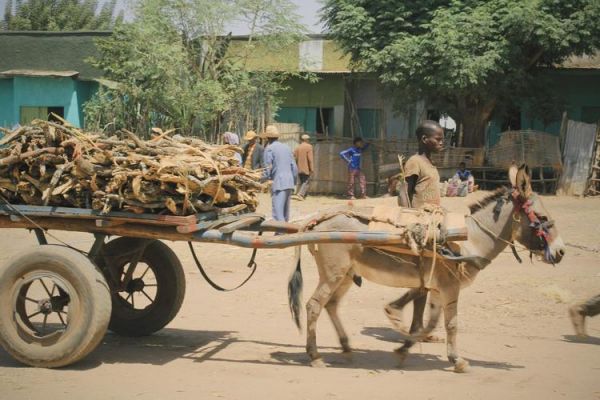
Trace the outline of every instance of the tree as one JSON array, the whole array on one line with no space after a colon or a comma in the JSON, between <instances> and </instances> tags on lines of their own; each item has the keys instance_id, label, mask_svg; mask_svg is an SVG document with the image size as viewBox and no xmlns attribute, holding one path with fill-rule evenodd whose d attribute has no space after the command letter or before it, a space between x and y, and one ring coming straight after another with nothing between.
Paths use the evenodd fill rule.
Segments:
<instances>
[{"instance_id":1,"label":"tree","mask_svg":"<svg viewBox=\"0 0 600 400\"><path fill-rule=\"evenodd\" d=\"M399 105L421 99L429 105L452 115L464 127L464 145L478 147L483 144L483 131L493 116L512 106L535 102L535 98L548 97L547 86L541 81L542 70L560 63L570 56L591 52L600 47L600 25L596 22L600 11L600 2L596 0L425 0L421 1L383 0L326 0L323 9L323 20L333 36L350 55L357 68L376 73L383 83L390 89Z\"/></svg>"},{"instance_id":2,"label":"tree","mask_svg":"<svg viewBox=\"0 0 600 400\"><path fill-rule=\"evenodd\" d=\"M253 71L248 68L248 59L258 46L274 51L289 46L302 38L303 28L298 24L290 2L286 0L145 0L139 1L134 22L117 27L110 38L97 42L101 56L91 62L102 70L106 78L118 83L117 88L102 91L86 105L86 124L101 128L108 124L110 129L125 128L148 134L152 126L180 129L184 134L198 134L213 142L218 132L228 130L261 129L276 109L280 95L285 88L284 80L291 75L299 75L294 71ZM232 39L225 29L232 21L249 26L250 32L244 42L243 51L230 51Z\"/></svg>"},{"instance_id":3,"label":"tree","mask_svg":"<svg viewBox=\"0 0 600 400\"><path fill-rule=\"evenodd\" d=\"M67 31L90 30L108 30L122 22L124 14L115 15L116 0L106 1L100 8L97 0L18 0L13 4L13 0L7 0L3 24L5 29L12 31L18 30L27 31Z\"/></svg>"}]
</instances>

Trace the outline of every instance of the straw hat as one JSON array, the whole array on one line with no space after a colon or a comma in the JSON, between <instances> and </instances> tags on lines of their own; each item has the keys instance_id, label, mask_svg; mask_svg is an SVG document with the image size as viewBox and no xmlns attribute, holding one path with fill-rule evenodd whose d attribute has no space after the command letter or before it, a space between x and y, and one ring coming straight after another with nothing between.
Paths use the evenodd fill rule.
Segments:
<instances>
[{"instance_id":1,"label":"straw hat","mask_svg":"<svg viewBox=\"0 0 600 400\"><path fill-rule=\"evenodd\" d=\"M250 130L248 131L247 131L244 137L245 140L248 141L252 140L257 137L256 131Z\"/></svg>"},{"instance_id":2,"label":"straw hat","mask_svg":"<svg viewBox=\"0 0 600 400\"><path fill-rule=\"evenodd\" d=\"M311 137L307 134L303 134L301 137L302 140L309 140L310 138Z\"/></svg>"},{"instance_id":3,"label":"straw hat","mask_svg":"<svg viewBox=\"0 0 600 400\"><path fill-rule=\"evenodd\" d=\"M265 130L263 137L268 138L279 138L280 135L278 130L276 126L272 125L268 125Z\"/></svg>"}]
</instances>

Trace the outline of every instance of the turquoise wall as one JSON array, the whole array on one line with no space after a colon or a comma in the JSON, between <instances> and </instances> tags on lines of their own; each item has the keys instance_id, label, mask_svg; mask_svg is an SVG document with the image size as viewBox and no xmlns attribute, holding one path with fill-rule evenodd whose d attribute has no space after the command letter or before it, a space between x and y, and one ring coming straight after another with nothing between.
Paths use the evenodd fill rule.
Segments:
<instances>
[{"instance_id":1,"label":"turquoise wall","mask_svg":"<svg viewBox=\"0 0 600 400\"><path fill-rule=\"evenodd\" d=\"M591 123L597 122L600 118L600 70L558 70L547 73L551 84L550 88L559 96L565 107L569 119ZM541 120L532 118L525 105L521 111L521 129L533 129L557 135L559 134L562 115L554 115L554 120L545 125ZM494 145L500 138L501 118L494 118L488 129L488 145Z\"/></svg>"},{"instance_id":2,"label":"turquoise wall","mask_svg":"<svg viewBox=\"0 0 600 400\"><path fill-rule=\"evenodd\" d=\"M0 126L6 127L10 127L14 124L13 105L13 79L0 79Z\"/></svg>"},{"instance_id":3,"label":"turquoise wall","mask_svg":"<svg viewBox=\"0 0 600 400\"><path fill-rule=\"evenodd\" d=\"M10 127L20 121L20 110L22 106L37 107L64 107L65 119L78 128L84 124L83 105L97 90L99 85L95 82L81 81L70 78L26 77L20 76L6 79L0 79L0 125Z\"/></svg>"}]
</instances>

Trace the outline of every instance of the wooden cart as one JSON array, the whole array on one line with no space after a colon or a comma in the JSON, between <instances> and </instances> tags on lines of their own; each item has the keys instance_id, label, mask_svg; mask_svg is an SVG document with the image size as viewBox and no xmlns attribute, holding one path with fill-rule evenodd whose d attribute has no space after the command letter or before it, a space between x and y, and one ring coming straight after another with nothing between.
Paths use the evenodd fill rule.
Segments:
<instances>
[{"instance_id":1,"label":"wooden cart","mask_svg":"<svg viewBox=\"0 0 600 400\"><path fill-rule=\"evenodd\" d=\"M37 367L57 367L69 365L83 358L99 344L107 329L121 335L132 336L148 335L161 329L173 319L179 310L185 294L185 278L182 266L177 256L162 240L221 243L250 248L282 248L312 243L360 243L366 245L387 245L404 242L403 235L386 232L300 232L297 225L266 220L263 215L252 213L221 216L216 213L206 213L184 217L116 212L104 214L93 210L55 207L2 205L0 209L0 228L26 228L34 231L39 245L32 245L31 249L16 257L0 269L0 343L13 357L26 364ZM94 235L95 239L90 251L84 252L64 244L48 244L46 236L52 230L75 231ZM265 232L276 232L280 235L261 235Z\"/></svg>"}]
</instances>

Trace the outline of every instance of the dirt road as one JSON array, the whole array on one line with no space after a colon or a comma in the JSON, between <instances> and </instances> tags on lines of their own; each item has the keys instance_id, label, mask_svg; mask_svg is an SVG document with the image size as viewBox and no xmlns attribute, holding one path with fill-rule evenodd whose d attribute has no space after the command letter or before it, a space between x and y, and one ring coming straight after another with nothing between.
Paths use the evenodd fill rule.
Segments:
<instances>
[{"instance_id":1,"label":"dirt road","mask_svg":"<svg viewBox=\"0 0 600 400\"><path fill-rule=\"evenodd\" d=\"M588 321L588 332L592 337L586 343L575 340L567 314L567 304L600 293L600 253L588 250L600 248L600 200L553 197L544 197L544 203L557 222L560 233L565 241L588 249L568 248L568 254L560 266L554 267L537 262L519 265L510 254L503 254L478 277L475 283L460 296L458 345L462 356L470 361L471 367L467 374L454 374L445 356L445 344L418 344L402 368L398 368L392 350L397 347L397 336L383 314L383 306L403 292L365 282L362 288L353 287L341 308L341 315L356 351L351 362L341 356L333 329L326 316L321 317L318 342L329 368L315 369L309 367L304 351L304 336L298 333L289 316L286 293L286 285L293 252L289 249L258 252L259 269L254 279L239 291L225 294L213 291L199 276L184 243L171 243L186 268L188 290L182 310L168 327L155 335L143 338L125 338L108 333L100 347L79 364L57 370L36 369L21 366L0 349L0 399L212 399L388 399L392 398L429 399L600 399L600 317ZM232 285L244 278L249 250L215 245L197 245L202 259L213 277L221 283ZM35 244L35 237L24 230L2 230L0 234L0 266L17 253ZM297 216L343 202L330 198L314 198L294 205L293 214ZM304 257L305 299L315 286L317 276L313 261ZM92 239L87 235L61 233L60 237L75 246L89 248ZM444 199L444 205L455 210L466 210L466 205L481 193L466 199ZM395 202L390 198L359 201L364 203ZM265 196L261 209L268 214L270 202Z\"/></svg>"}]
</instances>

